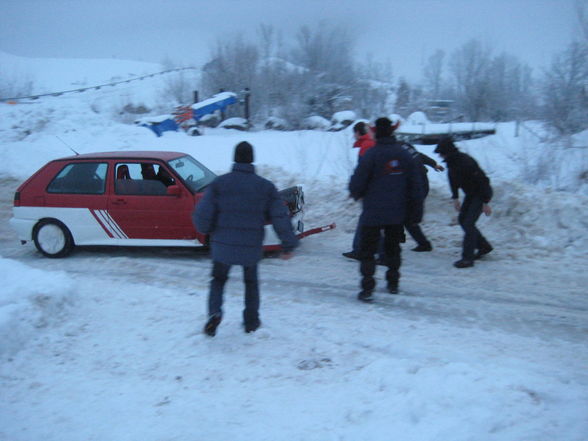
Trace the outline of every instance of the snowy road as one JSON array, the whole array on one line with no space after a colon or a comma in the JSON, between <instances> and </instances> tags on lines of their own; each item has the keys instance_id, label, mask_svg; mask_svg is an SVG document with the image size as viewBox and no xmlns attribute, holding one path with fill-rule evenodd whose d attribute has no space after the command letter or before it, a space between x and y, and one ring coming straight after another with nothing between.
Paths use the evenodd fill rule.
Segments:
<instances>
[{"instance_id":1,"label":"snowy road","mask_svg":"<svg viewBox=\"0 0 588 441\"><path fill-rule=\"evenodd\" d=\"M345 227L305 239L294 260L265 259L260 267L263 327L254 335L244 335L240 326L242 294L240 274L235 270L227 288L226 316L214 340L201 335L210 265L207 255L188 250L90 248L77 250L69 259L42 259L31 244L21 246L7 224L16 181L4 180L0 192L0 241L2 256L45 271L65 271L76 283L75 301L65 310L60 321L45 328L0 368L0 440L20 441L45 440L275 440L276 432L289 440L546 440L585 441L588 437L588 277L584 260L557 256L528 260L507 244L470 270L452 269L461 233L457 227L435 225L433 253L412 253L406 243L399 297L378 291L374 305L357 303L358 265L341 257L352 239Z\"/></svg>"}]
</instances>

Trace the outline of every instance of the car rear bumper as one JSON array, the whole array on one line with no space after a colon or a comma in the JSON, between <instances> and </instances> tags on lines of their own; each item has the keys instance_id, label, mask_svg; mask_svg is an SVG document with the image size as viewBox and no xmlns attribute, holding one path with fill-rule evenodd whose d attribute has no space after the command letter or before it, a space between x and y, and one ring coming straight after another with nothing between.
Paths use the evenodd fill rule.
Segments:
<instances>
[{"instance_id":1,"label":"car rear bumper","mask_svg":"<svg viewBox=\"0 0 588 441\"><path fill-rule=\"evenodd\" d=\"M26 242L32 240L32 232L33 228L37 221L38 220L32 219L25 219L13 217L9 221L10 225L16 233L19 240Z\"/></svg>"}]
</instances>

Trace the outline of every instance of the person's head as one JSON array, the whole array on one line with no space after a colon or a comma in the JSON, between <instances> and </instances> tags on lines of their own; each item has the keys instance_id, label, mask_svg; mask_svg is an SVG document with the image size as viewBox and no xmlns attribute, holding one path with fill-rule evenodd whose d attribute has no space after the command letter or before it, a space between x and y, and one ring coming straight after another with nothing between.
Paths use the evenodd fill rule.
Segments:
<instances>
[{"instance_id":1,"label":"person's head","mask_svg":"<svg viewBox=\"0 0 588 441\"><path fill-rule=\"evenodd\" d=\"M450 154L458 151L457 147L454 144L451 138L450 137L446 137L441 140L437 145L434 151L434 152L438 154L444 158L448 156Z\"/></svg>"},{"instance_id":2,"label":"person's head","mask_svg":"<svg viewBox=\"0 0 588 441\"><path fill-rule=\"evenodd\" d=\"M153 164L149 163L141 163L141 173L144 180L147 180L156 179L156 175Z\"/></svg>"},{"instance_id":3,"label":"person's head","mask_svg":"<svg viewBox=\"0 0 588 441\"><path fill-rule=\"evenodd\" d=\"M368 125L365 122L361 121L356 123L353 127L354 134L356 139L367 134L369 129Z\"/></svg>"},{"instance_id":4,"label":"person's head","mask_svg":"<svg viewBox=\"0 0 588 441\"><path fill-rule=\"evenodd\" d=\"M236 145L234 155L234 163L252 163L254 160L253 146L247 142L243 141Z\"/></svg>"},{"instance_id":5,"label":"person's head","mask_svg":"<svg viewBox=\"0 0 588 441\"><path fill-rule=\"evenodd\" d=\"M393 132L397 129L401 122L397 122L395 125L388 117L380 117L375 122L375 135L376 139L392 136Z\"/></svg>"}]
</instances>

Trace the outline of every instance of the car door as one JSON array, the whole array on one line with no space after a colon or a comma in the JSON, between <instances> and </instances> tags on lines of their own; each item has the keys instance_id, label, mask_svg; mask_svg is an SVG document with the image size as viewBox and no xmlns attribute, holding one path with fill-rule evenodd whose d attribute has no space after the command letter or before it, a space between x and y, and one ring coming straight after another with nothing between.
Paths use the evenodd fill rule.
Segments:
<instances>
[{"instance_id":1,"label":"car door","mask_svg":"<svg viewBox=\"0 0 588 441\"><path fill-rule=\"evenodd\" d=\"M194 198L191 192L169 172L164 164L152 160L126 161L116 161L112 170L113 183L108 203L108 212L113 221L113 234L117 237L127 239L193 239L197 236L192 223L191 216L194 206ZM174 186L171 195L168 188Z\"/></svg>"},{"instance_id":2,"label":"car door","mask_svg":"<svg viewBox=\"0 0 588 441\"><path fill-rule=\"evenodd\" d=\"M43 208L38 210L39 217L51 218L59 220L69 229L76 243L92 243L104 237L104 231L101 227L98 214L107 209L108 195L106 189L108 162L95 160L66 162L48 183L40 202Z\"/></svg>"}]
</instances>

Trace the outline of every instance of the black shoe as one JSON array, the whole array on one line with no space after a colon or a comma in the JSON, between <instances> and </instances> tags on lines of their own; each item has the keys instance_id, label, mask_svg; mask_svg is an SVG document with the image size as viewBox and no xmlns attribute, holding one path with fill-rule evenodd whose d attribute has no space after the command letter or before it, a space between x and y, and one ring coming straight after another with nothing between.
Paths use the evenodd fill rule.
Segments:
<instances>
[{"instance_id":1,"label":"black shoe","mask_svg":"<svg viewBox=\"0 0 588 441\"><path fill-rule=\"evenodd\" d=\"M389 282L387 286L388 292L391 294L398 294L398 282Z\"/></svg>"},{"instance_id":2,"label":"black shoe","mask_svg":"<svg viewBox=\"0 0 588 441\"><path fill-rule=\"evenodd\" d=\"M412 251L419 252L429 252L433 249L431 244L430 243L428 244L420 244L416 247L412 249Z\"/></svg>"},{"instance_id":3,"label":"black shoe","mask_svg":"<svg viewBox=\"0 0 588 441\"><path fill-rule=\"evenodd\" d=\"M216 330L222 319L221 316L215 315L210 317L204 328L204 333L210 337L214 337L216 334Z\"/></svg>"},{"instance_id":4,"label":"black shoe","mask_svg":"<svg viewBox=\"0 0 588 441\"><path fill-rule=\"evenodd\" d=\"M255 322L249 323L245 323L244 328L245 332L247 333L251 333L256 331L261 325L261 324L260 320L256 320Z\"/></svg>"},{"instance_id":5,"label":"black shoe","mask_svg":"<svg viewBox=\"0 0 588 441\"><path fill-rule=\"evenodd\" d=\"M493 249L493 247L489 246L491 247L487 248L481 249L477 251L474 257L475 260L477 260L481 258L492 251Z\"/></svg>"},{"instance_id":6,"label":"black shoe","mask_svg":"<svg viewBox=\"0 0 588 441\"><path fill-rule=\"evenodd\" d=\"M459 268L464 268L473 267L474 265L474 261L472 260L462 259L453 263L454 267Z\"/></svg>"},{"instance_id":7,"label":"black shoe","mask_svg":"<svg viewBox=\"0 0 588 441\"><path fill-rule=\"evenodd\" d=\"M347 258L358 260L360 260L359 257L359 256L356 252L352 251L348 252L346 252L342 253L343 256Z\"/></svg>"},{"instance_id":8,"label":"black shoe","mask_svg":"<svg viewBox=\"0 0 588 441\"><path fill-rule=\"evenodd\" d=\"M372 291L362 291L357 295L358 300L368 303L372 302L374 298L373 299Z\"/></svg>"}]
</instances>

